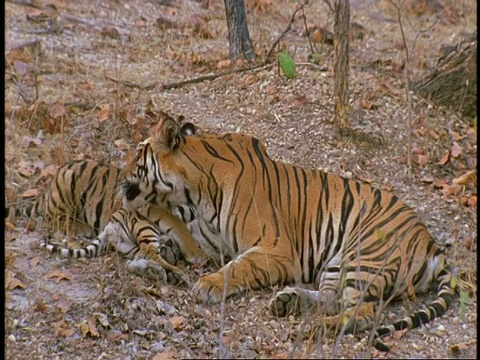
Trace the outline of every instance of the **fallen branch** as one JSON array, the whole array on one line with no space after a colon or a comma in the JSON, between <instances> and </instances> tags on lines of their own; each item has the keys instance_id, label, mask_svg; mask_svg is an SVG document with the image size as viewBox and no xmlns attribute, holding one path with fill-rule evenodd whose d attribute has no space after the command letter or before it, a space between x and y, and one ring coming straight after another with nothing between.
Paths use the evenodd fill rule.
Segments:
<instances>
[{"instance_id":1,"label":"fallen branch","mask_svg":"<svg viewBox=\"0 0 480 360\"><path fill-rule=\"evenodd\" d=\"M274 65L272 64L262 64L255 65L241 68L233 69L217 73L202 76L177 82L167 83L163 84L161 83L146 85L141 85L128 81L121 80L113 78L107 75L105 75L106 78L118 84L125 86L142 90L151 90L156 89L160 91L172 89L181 87L187 85L198 83L211 80L227 75L249 71L257 70L261 69L265 69Z\"/></svg>"}]
</instances>

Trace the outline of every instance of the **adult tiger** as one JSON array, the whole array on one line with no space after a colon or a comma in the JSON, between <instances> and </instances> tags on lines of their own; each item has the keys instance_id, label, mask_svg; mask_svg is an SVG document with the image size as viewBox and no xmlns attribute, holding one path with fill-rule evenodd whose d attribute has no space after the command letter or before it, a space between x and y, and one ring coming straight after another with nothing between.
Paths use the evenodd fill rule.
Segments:
<instances>
[{"instance_id":1,"label":"adult tiger","mask_svg":"<svg viewBox=\"0 0 480 360\"><path fill-rule=\"evenodd\" d=\"M259 140L242 134L183 136L180 124L166 118L155 135L140 145L136 156L126 172L126 180L135 193L165 195L172 204L187 206L197 215L198 233L193 234L205 249L224 253L234 259L215 273L202 276L193 287L194 296L200 301L215 303L221 301L225 283L227 296L249 289L280 284L314 283L318 290L314 291L298 287L288 287L275 295L270 304L272 312L282 316L292 312L303 312L316 305L325 312L318 321L339 329L343 326L345 316L350 319L346 330L361 330L372 324L375 303L387 304L393 299L426 291L433 283L438 282L437 298L427 308L389 326L377 329L373 345L380 349L388 350L379 337L401 329L416 327L444 314L455 295L452 278L445 256L415 212L391 193L329 173L301 168L272 160Z\"/></svg>"},{"instance_id":2,"label":"adult tiger","mask_svg":"<svg viewBox=\"0 0 480 360\"><path fill-rule=\"evenodd\" d=\"M202 262L206 257L188 230L186 224L164 207L149 204L136 208L124 209L117 191L122 182L121 171L115 167L101 164L93 160L80 160L70 162L60 167L47 189L35 203L33 210L35 214L42 215L49 231L62 230L67 233L91 238L97 236L83 248L68 248L50 243L42 238L40 246L53 253L58 253L65 257L89 257L98 256L106 252L108 247L112 247L127 258L127 269L134 273L157 280L165 280L169 275L171 280L187 279L184 272L174 265L183 255L188 262ZM183 213L185 223L194 220L185 217L187 213ZM151 199L161 205L162 199Z\"/></svg>"}]
</instances>

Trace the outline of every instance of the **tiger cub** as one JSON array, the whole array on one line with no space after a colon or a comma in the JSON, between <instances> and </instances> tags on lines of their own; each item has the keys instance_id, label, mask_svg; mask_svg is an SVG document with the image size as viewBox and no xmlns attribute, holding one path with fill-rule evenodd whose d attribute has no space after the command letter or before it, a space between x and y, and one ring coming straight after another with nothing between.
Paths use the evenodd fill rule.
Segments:
<instances>
[{"instance_id":1,"label":"tiger cub","mask_svg":"<svg viewBox=\"0 0 480 360\"><path fill-rule=\"evenodd\" d=\"M185 223L165 208L157 205L149 204L136 208L123 209L121 200L117 195L117 189L122 178L120 170L113 166L104 165L92 160L79 160L67 163L59 169L41 198L37 200L30 212L42 216L49 230L55 229L90 238L97 236L85 247L77 249L59 246L42 239L40 246L52 253L58 253L65 257L92 257L102 255L111 247L127 258L127 269L132 272L156 280L165 280L170 275L169 280L186 280L184 272L174 265L183 255L187 261L195 263L204 261L205 257L188 230ZM162 203L157 199L151 199L157 203ZM186 223L192 220L188 218L184 218ZM168 261L162 256L167 256Z\"/></svg>"}]
</instances>

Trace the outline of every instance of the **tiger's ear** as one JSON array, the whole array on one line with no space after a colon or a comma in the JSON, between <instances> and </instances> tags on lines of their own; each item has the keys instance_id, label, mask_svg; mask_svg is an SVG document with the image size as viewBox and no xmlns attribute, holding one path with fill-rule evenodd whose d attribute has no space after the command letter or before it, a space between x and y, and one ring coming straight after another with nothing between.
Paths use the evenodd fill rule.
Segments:
<instances>
[{"instance_id":1,"label":"tiger's ear","mask_svg":"<svg viewBox=\"0 0 480 360\"><path fill-rule=\"evenodd\" d=\"M160 144L166 148L170 150L174 150L178 147L180 143L181 131L179 123L170 117L167 117L161 121L156 128L156 136Z\"/></svg>"},{"instance_id":2,"label":"tiger's ear","mask_svg":"<svg viewBox=\"0 0 480 360\"><path fill-rule=\"evenodd\" d=\"M189 122L186 123L181 126L181 134L184 136L191 136L196 134L196 129L195 125Z\"/></svg>"}]
</instances>

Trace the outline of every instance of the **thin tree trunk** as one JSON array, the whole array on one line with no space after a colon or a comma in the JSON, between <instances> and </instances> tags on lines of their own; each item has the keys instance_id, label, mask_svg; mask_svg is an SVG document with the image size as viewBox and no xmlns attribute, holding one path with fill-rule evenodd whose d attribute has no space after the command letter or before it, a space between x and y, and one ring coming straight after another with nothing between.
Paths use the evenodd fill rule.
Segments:
<instances>
[{"instance_id":1,"label":"thin tree trunk","mask_svg":"<svg viewBox=\"0 0 480 360\"><path fill-rule=\"evenodd\" d=\"M349 0L336 0L334 6L334 91L335 113L335 120L341 131L346 130L351 128L351 124L347 118L349 113L349 91L348 87L349 75L349 45L350 11Z\"/></svg>"},{"instance_id":2,"label":"thin tree trunk","mask_svg":"<svg viewBox=\"0 0 480 360\"><path fill-rule=\"evenodd\" d=\"M250 38L246 19L245 4L244 0L224 0L225 6L229 39L229 56L232 61L239 60L242 56L249 61L254 60L255 56Z\"/></svg>"}]
</instances>

